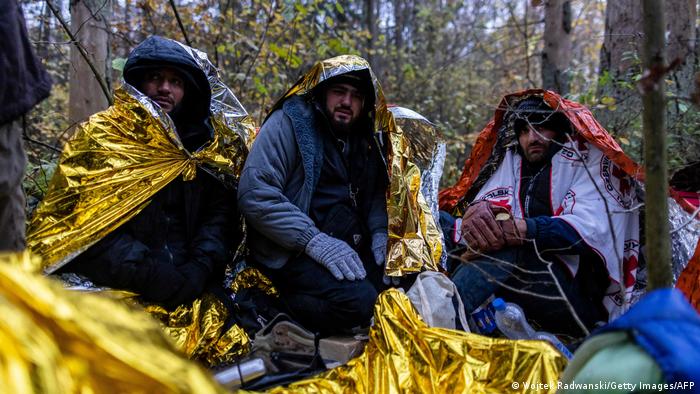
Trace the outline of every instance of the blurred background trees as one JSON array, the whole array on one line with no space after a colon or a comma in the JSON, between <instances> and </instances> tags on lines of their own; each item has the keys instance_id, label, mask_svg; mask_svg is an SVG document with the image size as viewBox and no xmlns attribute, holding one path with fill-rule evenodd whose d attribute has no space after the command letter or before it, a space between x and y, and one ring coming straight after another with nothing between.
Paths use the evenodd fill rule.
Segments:
<instances>
[{"instance_id":1,"label":"blurred background trees","mask_svg":"<svg viewBox=\"0 0 700 394\"><path fill-rule=\"evenodd\" d=\"M206 52L248 111L260 122L278 97L312 64L320 59L347 53L362 55L371 62L390 103L412 108L439 125L449 142L443 186L455 181L477 133L484 127L504 93L538 86L554 90L591 107L604 125L634 159L641 161L643 144L641 129L641 103L636 85L642 74L640 49L643 39L640 8L636 1L568 0L338 0L331 2L316 0L48 0L21 0L34 46L56 82L51 96L27 117L26 140L31 159L26 184L30 196L40 197L63 142L70 134L72 126L108 104L92 69L96 69L111 90L119 83L120 71L131 48L153 33L186 42L174 14L174 6L182 21L186 35L194 47ZM669 166L672 171L687 163L700 160L700 114L691 102L698 67L697 0L666 0L667 58L678 64L666 78L668 112ZM94 64L90 68L78 52L82 48ZM75 40L71 39L57 17L63 19Z\"/></svg>"}]
</instances>

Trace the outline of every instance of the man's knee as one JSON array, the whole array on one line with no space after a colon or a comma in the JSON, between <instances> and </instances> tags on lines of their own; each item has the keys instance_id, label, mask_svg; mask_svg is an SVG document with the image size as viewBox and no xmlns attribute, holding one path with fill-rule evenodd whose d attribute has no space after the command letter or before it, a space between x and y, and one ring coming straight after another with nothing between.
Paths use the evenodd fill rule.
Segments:
<instances>
[{"instance_id":1,"label":"man's knee","mask_svg":"<svg viewBox=\"0 0 700 394\"><path fill-rule=\"evenodd\" d=\"M330 300L333 308L338 316L346 320L349 328L356 326L366 325L372 317L378 293L371 283L372 282L365 280L356 282L342 290L342 293Z\"/></svg>"}]
</instances>

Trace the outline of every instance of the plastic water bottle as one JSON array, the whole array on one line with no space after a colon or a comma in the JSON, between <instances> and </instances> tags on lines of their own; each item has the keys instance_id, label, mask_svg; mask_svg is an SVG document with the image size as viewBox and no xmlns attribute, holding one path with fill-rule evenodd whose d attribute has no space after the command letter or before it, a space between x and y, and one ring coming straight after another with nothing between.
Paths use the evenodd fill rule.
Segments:
<instances>
[{"instance_id":1,"label":"plastic water bottle","mask_svg":"<svg viewBox=\"0 0 700 394\"><path fill-rule=\"evenodd\" d=\"M521 308L517 305L513 303L507 302L500 298L496 298L493 302L493 306L495 310L495 318L497 327L504 335L510 339L533 339L535 334L534 329L529 325Z\"/></svg>"},{"instance_id":2,"label":"plastic water bottle","mask_svg":"<svg viewBox=\"0 0 700 394\"><path fill-rule=\"evenodd\" d=\"M573 358L573 354L569 350L556 336L550 333L543 331L539 331L535 333L533 340L534 339L548 341L553 345L569 360Z\"/></svg>"},{"instance_id":3,"label":"plastic water bottle","mask_svg":"<svg viewBox=\"0 0 700 394\"><path fill-rule=\"evenodd\" d=\"M500 298L496 298L492 304L495 310L495 318L497 327L504 335L510 339L530 339L547 341L557 348L563 355L569 359L573 357L571 353L555 335L544 331L535 332L526 319L523 311L517 304L506 302Z\"/></svg>"}]
</instances>

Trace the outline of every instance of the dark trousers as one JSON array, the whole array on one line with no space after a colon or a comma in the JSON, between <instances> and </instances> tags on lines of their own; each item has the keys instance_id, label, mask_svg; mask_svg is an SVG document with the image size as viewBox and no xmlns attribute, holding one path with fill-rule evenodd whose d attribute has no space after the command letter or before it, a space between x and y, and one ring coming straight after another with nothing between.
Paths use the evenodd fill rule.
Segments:
<instances>
[{"instance_id":1,"label":"dark trousers","mask_svg":"<svg viewBox=\"0 0 700 394\"><path fill-rule=\"evenodd\" d=\"M303 253L291 259L280 269L261 268L279 290L283 304L294 319L307 328L325 335L340 334L358 326L367 326L372 316L378 293L387 288L382 284L383 268L375 264L370 246L371 242L370 236L354 212L339 204L331 209L325 220L318 228L325 233L344 241L356 251L364 265L367 275L364 280L337 280L327 269Z\"/></svg>"},{"instance_id":2,"label":"dark trousers","mask_svg":"<svg viewBox=\"0 0 700 394\"><path fill-rule=\"evenodd\" d=\"M528 319L536 329L542 329L553 333L576 337L582 336L583 332L574 319L565 300L553 300L552 297L562 297L557 284L561 287L567 300L574 308L579 318L590 330L598 322L607 318L601 308L601 300L595 300L588 296L584 288L585 283L579 283L563 264L551 256L538 256L533 247L527 246L506 248L463 263L459 258L459 246L452 242L451 232L454 221L450 216L441 212L441 224L445 233L447 251L452 254L449 261L452 280L456 285L468 314L477 308L493 294L507 301L516 303L523 309ZM542 262L543 258L551 263Z\"/></svg>"},{"instance_id":3,"label":"dark trousers","mask_svg":"<svg viewBox=\"0 0 700 394\"><path fill-rule=\"evenodd\" d=\"M378 294L384 287L381 280L383 270L372 261L362 258L367 274L366 279L353 281L345 280L339 281L323 266L314 261L305 254L301 254L279 269L262 268L263 272L269 277L280 293L281 301L293 318L308 329L327 335L346 333L353 327L368 325L373 313L374 307Z\"/></svg>"}]
</instances>

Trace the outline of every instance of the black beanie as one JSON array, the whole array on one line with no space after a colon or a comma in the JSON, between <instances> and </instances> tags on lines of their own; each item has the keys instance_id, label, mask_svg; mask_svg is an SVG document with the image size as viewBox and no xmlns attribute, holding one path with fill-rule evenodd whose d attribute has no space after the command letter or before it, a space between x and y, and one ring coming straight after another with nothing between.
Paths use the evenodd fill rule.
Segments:
<instances>
[{"instance_id":1,"label":"black beanie","mask_svg":"<svg viewBox=\"0 0 700 394\"><path fill-rule=\"evenodd\" d=\"M563 113L555 111L547 105L541 97L533 96L525 99L516 104L510 112L510 116L514 117L513 125L514 131L517 135L529 124L535 126L541 126L561 134L571 132L571 126L569 121Z\"/></svg>"}]
</instances>

